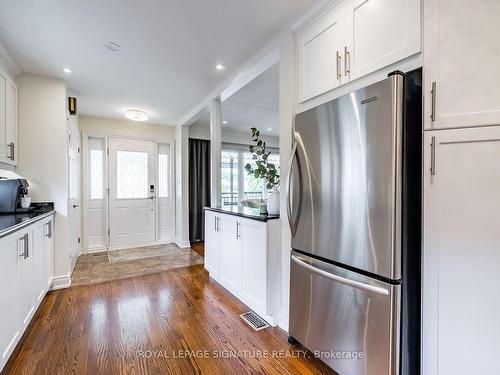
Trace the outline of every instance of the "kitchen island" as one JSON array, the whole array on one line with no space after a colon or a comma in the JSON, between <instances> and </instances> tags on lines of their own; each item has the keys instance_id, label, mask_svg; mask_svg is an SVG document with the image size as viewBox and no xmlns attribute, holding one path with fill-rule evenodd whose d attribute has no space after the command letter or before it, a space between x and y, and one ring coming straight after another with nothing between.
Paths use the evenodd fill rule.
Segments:
<instances>
[{"instance_id":1,"label":"kitchen island","mask_svg":"<svg viewBox=\"0 0 500 375\"><path fill-rule=\"evenodd\" d=\"M226 207L205 207L205 268L211 277L269 323L272 327L278 324L280 273L280 222L279 215L260 215L258 209L233 206Z\"/></svg>"}]
</instances>

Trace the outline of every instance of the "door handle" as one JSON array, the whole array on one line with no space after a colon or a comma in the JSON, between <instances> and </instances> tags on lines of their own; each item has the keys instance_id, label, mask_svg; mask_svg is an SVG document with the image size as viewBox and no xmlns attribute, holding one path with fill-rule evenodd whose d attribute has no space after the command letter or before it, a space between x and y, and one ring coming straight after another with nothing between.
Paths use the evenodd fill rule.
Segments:
<instances>
[{"instance_id":1,"label":"door handle","mask_svg":"<svg viewBox=\"0 0 500 375\"><path fill-rule=\"evenodd\" d=\"M340 80L341 76L341 59L342 59L338 50L336 52L336 70L337 80Z\"/></svg>"},{"instance_id":2,"label":"door handle","mask_svg":"<svg viewBox=\"0 0 500 375\"><path fill-rule=\"evenodd\" d=\"M350 53L348 50L347 46L345 46L344 49L344 66L345 76L349 76L348 75L350 72Z\"/></svg>"},{"instance_id":3,"label":"door handle","mask_svg":"<svg viewBox=\"0 0 500 375\"><path fill-rule=\"evenodd\" d=\"M18 240L23 241L23 253L19 254L19 256L21 256L25 259L27 259L29 256L29 247L28 240L29 238L27 233L26 233Z\"/></svg>"},{"instance_id":4,"label":"door handle","mask_svg":"<svg viewBox=\"0 0 500 375\"><path fill-rule=\"evenodd\" d=\"M150 196L146 199L154 200L155 198L154 194L153 196Z\"/></svg>"},{"instance_id":5,"label":"door handle","mask_svg":"<svg viewBox=\"0 0 500 375\"><path fill-rule=\"evenodd\" d=\"M434 122L436 118L436 99L437 91L436 93L437 87L435 86L437 86L436 82L432 82L431 91L431 121Z\"/></svg>"},{"instance_id":6,"label":"door handle","mask_svg":"<svg viewBox=\"0 0 500 375\"><path fill-rule=\"evenodd\" d=\"M368 284L363 283L355 280L350 279L328 272L313 266L301 260L293 254L291 258L293 262L302 267L321 276L354 288L373 293L385 296L389 296L389 291L386 289Z\"/></svg>"},{"instance_id":7,"label":"door handle","mask_svg":"<svg viewBox=\"0 0 500 375\"><path fill-rule=\"evenodd\" d=\"M47 232L46 237L50 239L51 237L52 239L52 221L46 223L47 227Z\"/></svg>"},{"instance_id":8,"label":"door handle","mask_svg":"<svg viewBox=\"0 0 500 375\"><path fill-rule=\"evenodd\" d=\"M73 204L72 207L75 208L80 207L80 205L78 204Z\"/></svg>"},{"instance_id":9,"label":"door handle","mask_svg":"<svg viewBox=\"0 0 500 375\"><path fill-rule=\"evenodd\" d=\"M238 220L236 223L236 239L240 239L241 237L240 228L241 224Z\"/></svg>"},{"instance_id":10,"label":"door handle","mask_svg":"<svg viewBox=\"0 0 500 375\"><path fill-rule=\"evenodd\" d=\"M294 144L291 155L289 161L286 182L287 180L286 189L286 207L287 217L292 237L295 237L297 229L297 226L301 211L302 201L302 194L300 190L302 187L302 175L301 170L300 161L301 160L297 159L299 185L298 200L298 211L295 220L293 216L290 198L291 198L291 180L293 161L297 155L297 149L299 144L301 141L295 134L294 139Z\"/></svg>"},{"instance_id":11,"label":"door handle","mask_svg":"<svg viewBox=\"0 0 500 375\"><path fill-rule=\"evenodd\" d=\"M6 145L10 148L10 155L6 157L14 162L15 154L15 144L12 142Z\"/></svg>"}]
</instances>

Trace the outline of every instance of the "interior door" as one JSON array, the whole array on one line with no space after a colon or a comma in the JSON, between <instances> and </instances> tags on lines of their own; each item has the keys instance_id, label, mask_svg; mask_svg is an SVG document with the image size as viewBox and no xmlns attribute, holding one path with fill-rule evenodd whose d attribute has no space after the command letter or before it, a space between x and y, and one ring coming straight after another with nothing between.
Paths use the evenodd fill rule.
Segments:
<instances>
[{"instance_id":1,"label":"interior door","mask_svg":"<svg viewBox=\"0 0 500 375\"><path fill-rule=\"evenodd\" d=\"M71 260L79 256L81 245L81 218L80 175L80 146L81 138L77 123L77 117L73 116L69 116L69 230L69 238L70 256Z\"/></svg>"},{"instance_id":2,"label":"interior door","mask_svg":"<svg viewBox=\"0 0 500 375\"><path fill-rule=\"evenodd\" d=\"M109 213L110 247L121 247L126 245L150 243L156 241L156 212L155 203L156 198L155 185L155 144L151 141L145 141L114 138L109 138Z\"/></svg>"}]
</instances>

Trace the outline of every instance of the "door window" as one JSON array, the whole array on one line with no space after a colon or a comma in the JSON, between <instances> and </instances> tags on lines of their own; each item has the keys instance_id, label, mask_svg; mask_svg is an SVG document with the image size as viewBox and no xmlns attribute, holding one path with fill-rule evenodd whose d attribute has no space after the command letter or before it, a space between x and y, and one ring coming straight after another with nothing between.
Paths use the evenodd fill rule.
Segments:
<instances>
[{"instance_id":1,"label":"door window","mask_svg":"<svg viewBox=\"0 0 500 375\"><path fill-rule=\"evenodd\" d=\"M148 198L148 153L144 152L130 151L117 151L117 168L116 172L117 178L117 199L141 199Z\"/></svg>"}]
</instances>

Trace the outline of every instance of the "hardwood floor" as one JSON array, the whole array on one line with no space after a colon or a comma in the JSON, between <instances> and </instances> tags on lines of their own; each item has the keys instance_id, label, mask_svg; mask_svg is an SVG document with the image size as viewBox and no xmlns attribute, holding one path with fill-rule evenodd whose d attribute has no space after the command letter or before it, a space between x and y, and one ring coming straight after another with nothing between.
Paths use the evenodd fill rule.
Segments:
<instances>
[{"instance_id":1,"label":"hardwood floor","mask_svg":"<svg viewBox=\"0 0 500 375\"><path fill-rule=\"evenodd\" d=\"M210 279L201 264L143 276L86 286L78 286L63 290L51 292L47 295L16 353L7 364L5 374L203 374L333 374L327 367L298 348L288 345L286 333L278 328L270 328L256 332L239 319L239 315L249 309Z\"/></svg>"}]
</instances>

